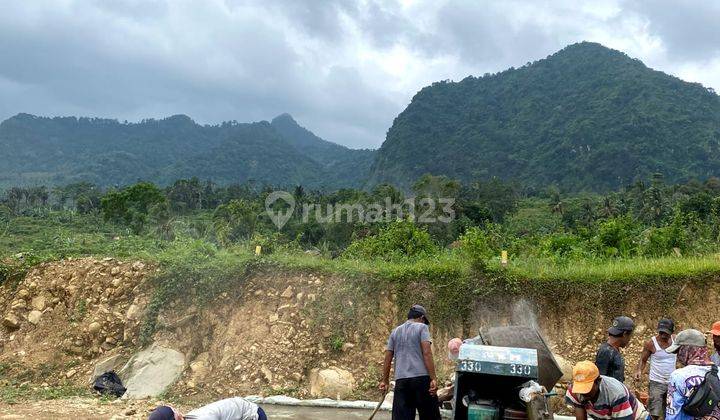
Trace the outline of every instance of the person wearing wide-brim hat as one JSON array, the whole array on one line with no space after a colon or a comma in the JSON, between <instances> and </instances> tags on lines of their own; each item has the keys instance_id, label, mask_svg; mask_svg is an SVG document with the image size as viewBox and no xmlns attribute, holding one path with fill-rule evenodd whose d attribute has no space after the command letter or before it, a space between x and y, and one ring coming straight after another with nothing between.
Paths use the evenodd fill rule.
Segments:
<instances>
[{"instance_id":1,"label":"person wearing wide-brim hat","mask_svg":"<svg viewBox=\"0 0 720 420\"><path fill-rule=\"evenodd\" d=\"M714 365L710 360L706 337L702 332L695 329L686 329L677 334L673 344L665 350L677 354L677 360L683 367L675 370L671 373L668 388L668 399L665 420L692 420L696 418L682 410L684 405L694 389L704 382L705 376ZM710 417L717 419L720 418L720 408L716 406Z\"/></svg>"}]
</instances>

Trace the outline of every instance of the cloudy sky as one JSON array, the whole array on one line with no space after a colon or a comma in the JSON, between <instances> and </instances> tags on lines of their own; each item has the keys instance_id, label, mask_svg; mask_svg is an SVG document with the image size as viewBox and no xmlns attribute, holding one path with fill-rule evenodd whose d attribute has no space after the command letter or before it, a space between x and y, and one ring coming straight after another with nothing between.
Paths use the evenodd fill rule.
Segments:
<instances>
[{"instance_id":1,"label":"cloudy sky","mask_svg":"<svg viewBox=\"0 0 720 420\"><path fill-rule=\"evenodd\" d=\"M589 39L642 59L649 66L720 90L720 1L710 0L591 0L525 0L332 1L328 0L96 0L0 1L0 120L21 112L50 116L61 115L103 116L132 121L184 113L201 123L270 120L279 113L290 112L300 123L326 139L353 147L379 147L394 119L419 89L435 81L493 72L542 58L571 43Z\"/></svg>"}]
</instances>

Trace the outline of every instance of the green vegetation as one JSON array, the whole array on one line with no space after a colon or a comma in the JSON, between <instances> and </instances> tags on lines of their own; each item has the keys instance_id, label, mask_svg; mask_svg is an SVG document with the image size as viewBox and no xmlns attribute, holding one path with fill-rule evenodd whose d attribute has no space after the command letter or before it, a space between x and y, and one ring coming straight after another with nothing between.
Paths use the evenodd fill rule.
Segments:
<instances>
[{"instance_id":1,"label":"green vegetation","mask_svg":"<svg viewBox=\"0 0 720 420\"><path fill-rule=\"evenodd\" d=\"M344 254L345 258L394 260L403 259L415 259L430 256L437 253L437 248L427 231L406 220L400 220L389 224L380 230L377 234L361 238L349 245Z\"/></svg>"},{"instance_id":2,"label":"green vegetation","mask_svg":"<svg viewBox=\"0 0 720 420\"><path fill-rule=\"evenodd\" d=\"M323 140L301 127L287 114L269 122L243 124L233 121L214 126L199 125L185 115L177 115L160 120L148 119L138 123L129 123L106 119L65 117L49 118L20 114L0 123L0 149L4 158L0 162L0 187L68 184L86 182L103 186L128 185L142 180L167 185L180 178L198 177L222 184L251 181L261 184L287 185L302 184L314 187L337 188L359 186L369 171L375 152L368 150L354 150Z\"/></svg>"},{"instance_id":3,"label":"green vegetation","mask_svg":"<svg viewBox=\"0 0 720 420\"><path fill-rule=\"evenodd\" d=\"M7 404L16 404L22 401L32 400L36 400L40 401L58 399L64 399L72 397L87 397L92 395L87 388L66 385L45 387L41 386L37 386L27 383L18 384L13 382L0 386L0 402Z\"/></svg>"},{"instance_id":4,"label":"green vegetation","mask_svg":"<svg viewBox=\"0 0 720 420\"><path fill-rule=\"evenodd\" d=\"M63 378L59 383L43 386L35 385L47 381L62 367L52 362L41 364L37 370L33 371L28 369L20 362L13 360L7 360L0 364L0 402L7 404L14 404L28 400L44 400L59 399L80 396L90 396L91 392L88 388L71 385ZM72 367L66 364L65 368Z\"/></svg>"},{"instance_id":5,"label":"green vegetation","mask_svg":"<svg viewBox=\"0 0 720 420\"><path fill-rule=\"evenodd\" d=\"M720 98L711 90L648 68L638 60L597 44L585 42L569 46L549 57L521 67L479 77L468 77L458 82L444 81L435 83L417 93L408 107L396 118L378 155L370 177L370 185L386 182L407 188L420 176L426 173L448 176L466 182L495 176L505 180L513 179L536 191L554 183L565 191L608 191L636 181L646 179L656 172L662 173L669 182L676 183L720 173Z\"/></svg>"},{"instance_id":6,"label":"green vegetation","mask_svg":"<svg viewBox=\"0 0 720 420\"><path fill-rule=\"evenodd\" d=\"M665 290L669 299L687 279L703 279L720 273L720 180L667 185L658 174L647 184L638 182L612 193L564 195L554 188L530 196L519 187L496 179L465 184L443 177L424 176L415 184L413 198L386 184L369 191L346 189L328 194L296 187L291 193L296 205L283 229L278 229L265 211L265 200L271 189L257 189L251 184L219 187L193 179L178 181L163 190L147 182L107 192L97 187L59 188L50 191L46 200L31 200L23 188L8 189L0 205L11 210L4 212L0 237L0 280L12 285L30 267L45 260L88 255L144 259L161 268L152 280L156 288L140 338L146 342L157 328L156 317L163 307L180 303L202 305L232 291L260 270L280 270L332 274L348 280L326 292L311 308L319 324L330 328L329 348L342 346L353 320L364 317L365 306L346 303L381 290L395 292L400 306L419 301L427 302L437 320L461 318L481 298L505 295L562 296L597 293L608 299L629 288L650 285L656 290ZM426 199L452 201L452 218L443 221L444 206L427 207ZM500 264L500 253L505 249L511 258L506 268ZM378 207L372 216L357 209ZM86 201L68 190L92 195ZM79 317L85 309L81 301L74 310ZM407 206L416 206L414 220ZM261 246L262 254L255 255L255 246ZM418 215L430 217L422 224Z\"/></svg>"}]
</instances>

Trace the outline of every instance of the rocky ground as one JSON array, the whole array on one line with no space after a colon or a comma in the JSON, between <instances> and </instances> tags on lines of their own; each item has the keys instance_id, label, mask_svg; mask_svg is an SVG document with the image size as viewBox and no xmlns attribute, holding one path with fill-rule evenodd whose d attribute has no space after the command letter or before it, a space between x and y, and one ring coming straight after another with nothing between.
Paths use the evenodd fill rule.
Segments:
<instances>
[{"instance_id":1,"label":"rocky ground","mask_svg":"<svg viewBox=\"0 0 720 420\"><path fill-rule=\"evenodd\" d=\"M151 269L141 262L123 262L108 258L101 260L87 258L40 265L30 271L23 281L15 285L4 285L0 289L0 313L2 317L0 332L0 365L7 375L29 369L33 372L26 379L54 385L72 384L85 386L90 378L96 360L114 354L120 354L136 347L141 319L141 310L149 299L144 280Z\"/></svg>"},{"instance_id":2,"label":"rocky ground","mask_svg":"<svg viewBox=\"0 0 720 420\"><path fill-rule=\"evenodd\" d=\"M104 402L99 399L91 398L72 398L65 399L38 401L28 401L12 405L0 404L0 419L28 419L47 418L64 419L146 419L150 411L156 407L156 403L147 401L127 401L119 400L111 402Z\"/></svg>"},{"instance_id":3,"label":"rocky ground","mask_svg":"<svg viewBox=\"0 0 720 420\"><path fill-rule=\"evenodd\" d=\"M9 419L35 419L40 418L63 419L89 419L98 420L109 419L113 420L138 419L147 419L148 413L159 403L146 401L136 402L118 401L110 403L103 403L93 399L83 398L73 398L75 399L30 402L9 406L0 404L0 420ZM335 409L300 407L274 406L267 405L263 408L271 419L316 420L335 420L340 418L348 420L354 420L367 419L370 412L366 410L357 410ZM375 420L390 420L390 414L385 411L381 411L375 416ZM175 406L181 409L188 410L189 406Z\"/></svg>"}]
</instances>

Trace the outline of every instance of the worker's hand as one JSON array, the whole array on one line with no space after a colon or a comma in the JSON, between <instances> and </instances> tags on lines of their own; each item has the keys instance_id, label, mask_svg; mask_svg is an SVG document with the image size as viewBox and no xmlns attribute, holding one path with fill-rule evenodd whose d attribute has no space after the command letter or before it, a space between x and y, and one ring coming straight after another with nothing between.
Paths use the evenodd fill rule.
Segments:
<instances>
[{"instance_id":1,"label":"worker's hand","mask_svg":"<svg viewBox=\"0 0 720 420\"><path fill-rule=\"evenodd\" d=\"M378 387L379 388L381 392L385 393L388 391L389 387L389 382L386 380L381 380Z\"/></svg>"},{"instance_id":2,"label":"worker's hand","mask_svg":"<svg viewBox=\"0 0 720 420\"><path fill-rule=\"evenodd\" d=\"M429 391L430 395L435 396L437 395L437 389L438 391L437 383L435 379L432 379L430 383L430 387Z\"/></svg>"}]
</instances>

